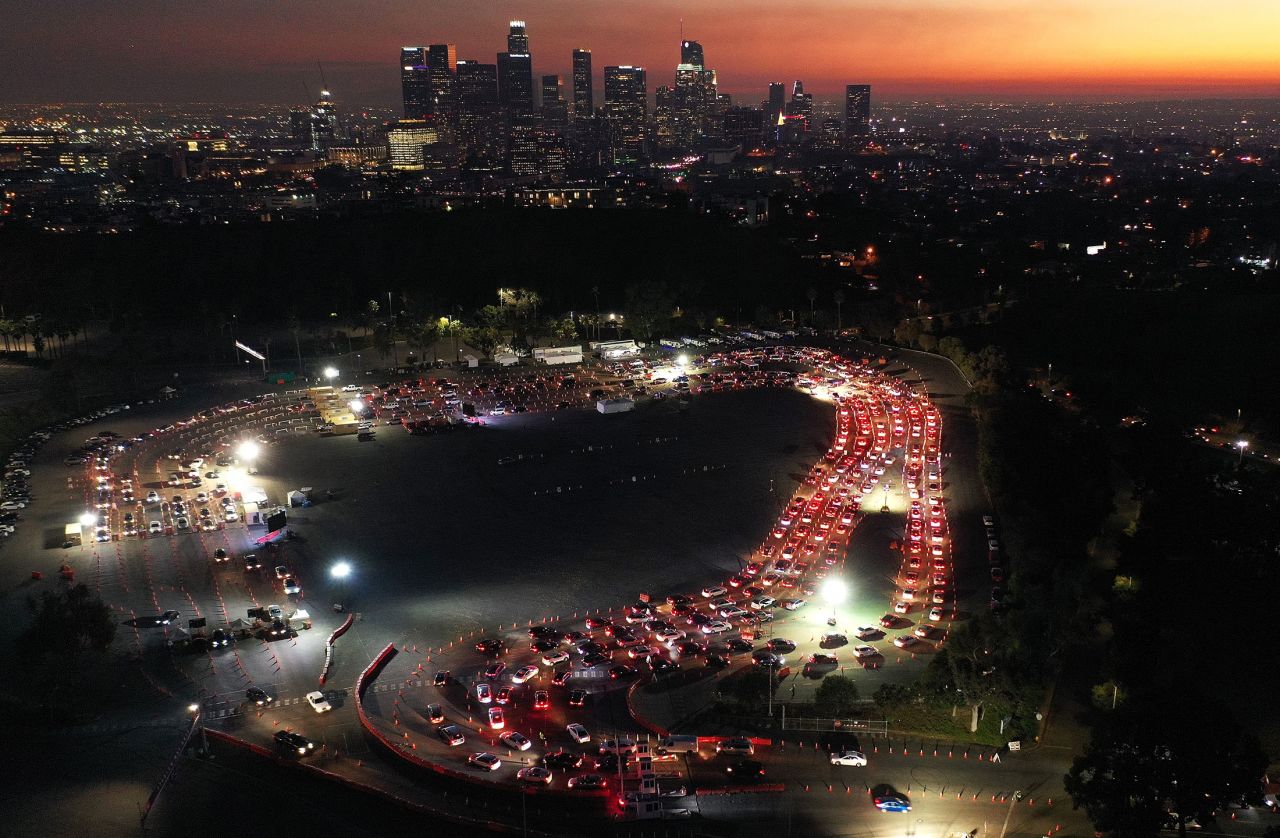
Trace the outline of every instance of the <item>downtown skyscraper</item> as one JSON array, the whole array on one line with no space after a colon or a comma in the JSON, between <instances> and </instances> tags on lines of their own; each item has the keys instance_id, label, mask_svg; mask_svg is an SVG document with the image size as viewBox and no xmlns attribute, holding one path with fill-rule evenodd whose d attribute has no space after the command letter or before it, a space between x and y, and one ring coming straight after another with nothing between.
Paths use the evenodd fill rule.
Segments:
<instances>
[{"instance_id":1,"label":"downtown skyscraper","mask_svg":"<svg viewBox=\"0 0 1280 838\"><path fill-rule=\"evenodd\" d=\"M671 132L675 141L684 145L691 144L707 132L711 115L715 111L717 102L717 85L716 72L704 66L704 54L702 45L695 41L681 41L681 60L676 69L675 85L670 94Z\"/></svg>"},{"instance_id":2,"label":"downtown skyscraper","mask_svg":"<svg viewBox=\"0 0 1280 838\"><path fill-rule=\"evenodd\" d=\"M646 158L647 80L645 68L628 65L606 66L604 70L604 103L602 111L608 127L609 157L614 164L633 164Z\"/></svg>"},{"instance_id":3,"label":"downtown skyscraper","mask_svg":"<svg viewBox=\"0 0 1280 838\"><path fill-rule=\"evenodd\" d=\"M531 114L534 110L534 87L532 63L525 23L521 20L512 20L509 25L508 50L497 54L499 92L499 102L511 114Z\"/></svg>"},{"instance_id":4,"label":"downtown skyscraper","mask_svg":"<svg viewBox=\"0 0 1280 838\"><path fill-rule=\"evenodd\" d=\"M575 120L579 120L591 117L594 112L594 94L592 68L592 54L590 49L574 49L572 55L572 94L573 116Z\"/></svg>"},{"instance_id":5,"label":"downtown skyscraper","mask_svg":"<svg viewBox=\"0 0 1280 838\"><path fill-rule=\"evenodd\" d=\"M845 101L845 113L844 132L846 137L853 137L865 135L870 132L871 92L871 86L863 84L851 84L846 86Z\"/></svg>"},{"instance_id":6,"label":"downtown skyscraper","mask_svg":"<svg viewBox=\"0 0 1280 838\"><path fill-rule=\"evenodd\" d=\"M421 119L433 111L431 83L428 62L428 48L421 46L406 46L401 49L401 80L404 117L408 119Z\"/></svg>"}]
</instances>

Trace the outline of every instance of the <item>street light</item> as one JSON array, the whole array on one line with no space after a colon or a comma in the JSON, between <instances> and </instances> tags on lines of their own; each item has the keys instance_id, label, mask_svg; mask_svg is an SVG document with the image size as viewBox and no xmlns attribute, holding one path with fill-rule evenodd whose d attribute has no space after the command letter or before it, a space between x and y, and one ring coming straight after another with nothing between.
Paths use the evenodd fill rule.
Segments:
<instances>
[{"instance_id":1,"label":"street light","mask_svg":"<svg viewBox=\"0 0 1280 838\"><path fill-rule=\"evenodd\" d=\"M1242 466L1243 455L1249 444L1247 440L1238 440L1235 444L1239 451L1238 467Z\"/></svg>"},{"instance_id":2,"label":"street light","mask_svg":"<svg viewBox=\"0 0 1280 838\"><path fill-rule=\"evenodd\" d=\"M838 578L830 578L825 581L820 592L823 599L832 609L832 615L828 622L833 627L836 623L836 610L839 605L844 602L848 595L848 586L844 581Z\"/></svg>"},{"instance_id":3,"label":"street light","mask_svg":"<svg viewBox=\"0 0 1280 838\"><path fill-rule=\"evenodd\" d=\"M331 577L338 581L340 588L340 598L345 600L345 595L346 579L350 576L352 568L349 562L342 560L334 564L330 569L330 573ZM334 603L334 611L341 611L343 607L341 603Z\"/></svg>"},{"instance_id":4,"label":"street light","mask_svg":"<svg viewBox=\"0 0 1280 838\"><path fill-rule=\"evenodd\" d=\"M323 375L326 380L331 381L339 376L339 370L332 366L328 366L323 371Z\"/></svg>"},{"instance_id":5,"label":"street light","mask_svg":"<svg viewBox=\"0 0 1280 838\"><path fill-rule=\"evenodd\" d=\"M190 703L187 708L188 712L194 714L199 711L199 705L195 703Z\"/></svg>"}]
</instances>

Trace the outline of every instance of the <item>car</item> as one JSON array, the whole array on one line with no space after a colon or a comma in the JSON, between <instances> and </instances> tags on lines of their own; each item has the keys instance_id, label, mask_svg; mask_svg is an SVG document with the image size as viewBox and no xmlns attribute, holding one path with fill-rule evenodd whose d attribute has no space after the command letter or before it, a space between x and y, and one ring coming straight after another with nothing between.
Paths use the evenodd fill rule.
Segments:
<instances>
[{"instance_id":1,"label":"car","mask_svg":"<svg viewBox=\"0 0 1280 838\"><path fill-rule=\"evenodd\" d=\"M503 641L496 638L486 638L479 641L475 644L475 648L478 653L488 656L495 656L501 653L504 647Z\"/></svg>"},{"instance_id":2,"label":"car","mask_svg":"<svg viewBox=\"0 0 1280 838\"><path fill-rule=\"evenodd\" d=\"M529 738L518 732L514 731L507 731L500 736L500 741L507 745L511 749L519 751L530 750L532 743Z\"/></svg>"},{"instance_id":3,"label":"car","mask_svg":"<svg viewBox=\"0 0 1280 838\"><path fill-rule=\"evenodd\" d=\"M790 653L795 651L796 647L795 643L786 639L780 638L775 638L768 641L766 646L770 651L781 654Z\"/></svg>"},{"instance_id":4,"label":"car","mask_svg":"<svg viewBox=\"0 0 1280 838\"><path fill-rule=\"evenodd\" d=\"M730 753L752 755L754 754L754 744L750 738L744 737L730 737L716 741L716 753Z\"/></svg>"},{"instance_id":5,"label":"car","mask_svg":"<svg viewBox=\"0 0 1280 838\"><path fill-rule=\"evenodd\" d=\"M942 630L935 626L926 624L914 628L913 635L922 639L931 641L941 639L943 635Z\"/></svg>"},{"instance_id":6,"label":"car","mask_svg":"<svg viewBox=\"0 0 1280 838\"><path fill-rule=\"evenodd\" d=\"M588 694L585 690L577 689L570 692L569 699L569 704L572 706L584 706Z\"/></svg>"},{"instance_id":7,"label":"car","mask_svg":"<svg viewBox=\"0 0 1280 838\"><path fill-rule=\"evenodd\" d=\"M612 621L606 618L596 617L588 617L585 622L585 625L588 631L592 631L605 628L612 625Z\"/></svg>"},{"instance_id":8,"label":"car","mask_svg":"<svg viewBox=\"0 0 1280 838\"><path fill-rule=\"evenodd\" d=\"M555 672L551 680L552 685L562 687L566 685L572 674L571 669L563 669Z\"/></svg>"},{"instance_id":9,"label":"car","mask_svg":"<svg viewBox=\"0 0 1280 838\"><path fill-rule=\"evenodd\" d=\"M547 691L543 690L538 690L534 692L533 703L533 709L538 710L544 710L549 708L549 695Z\"/></svg>"},{"instance_id":10,"label":"car","mask_svg":"<svg viewBox=\"0 0 1280 838\"><path fill-rule=\"evenodd\" d=\"M206 504L209 500L209 495L204 491L199 491L196 496L196 502L202 504ZM202 514L206 514L203 511Z\"/></svg>"},{"instance_id":11,"label":"car","mask_svg":"<svg viewBox=\"0 0 1280 838\"><path fill-rule=\"evenodd\" d=\"M865 767L867 764L867 758L863 753L855 751L847 751L843 752L830 754L830 765L857 767Z\"/></svg>"},{"instance_id":12,"label":"car","mask_svg":"<svg viewBox=\"0 0 1280 838\"><path fill-rule=\"evenodd\" d=\"M701 631L705 634L710 635L724 633L733 629L730 623L720 620L713 620L701 626Z\"/></svg>"},{"instance_id":13,"label":"car","mask_svg":"<svg viewBox=\"0 0 1280 838\"><path fill-rule=\"evenodd\" d=\"M464 735L461 730L457 725L447 725L437 729L437 734L442 741L447 745L451 747L459 746L464 744L466 740Z\"/></svg>"},{"instance_id":14,"label":"car","mask_svg":"<svg viewBox=\"0 0 1280 838\"><path fill-rule=\"evenodd\" d=\"M719 586L710 586L702 589L701 593L704 598L711 599L724 596L727 592L726 588Z\"/></svg>"},{"instance_id":15,"label":"car","mask_svg":"<svg viewBox=\"0 0 1280 838\"><path fill-rule=\"evenodd\" d=\"M939 606L933 606L928 613L928 619L931 621L941 621L944 617L943 607Z\"/></svg>"},{"instance_id":16,"label":"car","mask_svg":"<svg viewBox=\"0 0 1280 838\"><path fill-rule=\"evenodd\" d=\"M916 638L910 635L901 635L893 640L893 645L904 650L912 648L920 642Z\"/></svg>"},{"instance_id":17,"label":"car","mask_svg":"<svg viewBox=\"0 0 1280 838\"><path fill-rule=\"evenodd\" d=\"M541 638L533 641L530 645L530 651L538 653L544 653L556 649L558 645L555 641L545 638Z\"/></svg>"},{"instance_id":18,"label":"car","mask_svg":"<svg viewBox=\"0 0 1280 838\"><path fill-rule=\"evenodd\" d=\"M426 706L426 715L431 724L442 724L445 720L444 710L440 704L433 703Z\"/></svg>"},{"instance_id":19,"label":"car","mask_svg":"<svg viewBox=\"0 0 1280 838\"><path fill-rule=\"evenodd\" d=\"M748 782L760 780L765 774L765 768L761 762L754 760L739 760L726 767L726 774L735 779Z\"/></svg>"},{"instance_id":20,"label":"car","mask_svg":"<svg viewBox=\"0 0 1280 838\"><path fill-rule=\"evenodd\" d=\"M519 770L516 775L517 780L530 784L551 784L553 777L552 772L545 768L538 766L528 766Z\"/></svg>"},{"instance_id":21,"label":"car","mask_svg":"<svg viewBox=\"0 0 1280 838\"><path fill-rule=\"evenodd\" d=\"M224 648L230 646L231 636L225 630L218 628L211 633L209 640L209 644L215 648L223 647Z\"/></svg>"},{"instance_id":22,"label":"car","mask_svg":"<svg viewBox=\"0 0 1280 838\"><path fill-rule=\"evenodd\" d=\"M323 713L332 711L332 706L321 691L313 691L306 694L305 698L307 702L316 713Z\"/></svg>"},{"instance_id":23,"label":"car","mask_svg":"<svg viewBox=\"0 0 1280 838\"><path fill-rule=\"evenodd\" d=\"M731 638L723 642L724 646L730 653L747 653L752 651L752 644L740 638Z\"/></svg>"},{"instance_id":24,"label":"car","mask_svg":"<svg viewBox=\"0 0 1280 838\"><path fill-rule=\"evenodd\" d=\"M674 628L668 628L658 631L654 635L655 639L663 643L669 643L683 639L686 635L685 632Z\"/></svg>"},{"instance_id":25,"label":"car","mask_svg":"<svg viewBox=\"0 0 1280 838\"><path fill-rule=\"evenodd\" d=\"M588 669L608 663L612 662L611 656L602 652L593 652L583 656L581 662L581 666Z\"/></svg>"},{"instance_id":26,"label":"car","mask_svg":"<svg viewBox=\"0 0 1280 838\"><path fill-rule=\"evenodd\" d=\"M248 554L244 556L245 567L246 571L257 570L261 569L262 565L256 554Z\"/></svg>"},{"instance_id":27,"label":"car","mask_svg":"<svg viewBox=\"0 0 1280 838\"><path fill-rule=\"evenodd\" d=\"M633 646L626 651L629 658L636 659L645 658L658 653L657 648L645 645L640 646Z\"/></svg>"},{"instance_id":28,"label":"car","mask_svg":"<svg viewBox=\"0 0 1280 838\"><path fill-rule=\"evenodd\" d=\"M806 661L807 665L816 666L838 666L838 657L834 655L828 655L820 653L810 654Z\"/></svg>"},{"instance_id":29,"label":"car","mask_svg":"<svg viewBox=\"0 0 1280 838\"><path fill-rule=\"evenodd\" d=\"M184 516L179 516L175 521L175 527L179 530L185 530L190 528L190 522L188 518Z\"/></svg>"},{"instance_id":30,"label":"car","mask_svg":"<svg viewBox=\"0 0 1280 838\"><path fill-rule=\"evenodd\" d=\"M163 533L163 524L158 520L151 520L148 525L148 534L159 534Z\"/></svg>"},{"instance_id":31,"label":"car","mask_svg":"<svg viewBox=\"0 0 1280 838\"><path fill-rule=\"evenodd\" d=\"M708 668L718 669L726 667L730 664L728 659L716 653L707 653L705 657L705 663Z\"/></svg>"},{"instance_id":32,"label":"car","mask_svg":"<svg viewBox=\"0 0 1280 838\"><path fill-rule=\"evenodd\" d=\"M499 661L490 664L484 671L484 677L491 680L500 677L506 668L506 663Z\"/></svg>"},{"instance_id":33,"label":"car","mask_svg":"<svg viewBox=\"0 0 1280 838\"><path fill-rule=\"evenodd\" d=\"M291 577L286 577L283 581L283 590L286 595L297 595L301 593L301 589L296 580Z\"/></svg>"},{"instance_id":34,"label":"car","mask_svg":"<svg viewBox=\"0 0 1280 838\"><path fill-rule=\"evenodd\" d=\"M494 697L494 703L501 705L505 705L510 702L512 695L512 689L509 687L503 687L497 691Z\"/></svg>"},{"instance_id":35,"label":"car","mask_svg":"<svg viewBox=\"0 0 1280 838\"><path fill-rule=\"evenodd\" d=\"M783 607L789 611L795 611L800 609L806 604L806 600L802 599L791 599L783 601Z\"/></svg>"},{"instance_id":36,"label":"car","mask_svg":"<svg viewBox=\"0 0 1280 838\"><path fill-rule=\"evenodd\" d=\"M501 767L502 762L496 755L485 752L480 753L473 753L468 758L468 764L485 770L492 771L496 770Z\"/></svg>"},{"instance_id":37,"label":"car","mask_svg":"<svg viewBox=\"0 0 1280 838\"><path fill-rule=\"evenodd\" d=\"M488 683L480 682L475 687L477 699L480 703L485 704L491 703L493 699L493 695L491 687Z\"/></svg>"},{"instance_id":38,"label":"car","mask_svg":"<svg viewBox=\"0 0 1280 838\"><path fill-rule=\"evenodd\" d=\"M286 566L280 565L274 568L275 577L279 580L283 580L289 576L289 572Z\"/></svg>"},{"instance_id":39,"label":"car","mask_svg":"<svg viewBox=\"0 0 1280 838\"><path fill-rule=\"evenodd\" d=\"M580 768L586 763L582 755L562 750L557 750L543 755L542 762L545 766L561 770L566 770ZM572 787L572 780L569 785Z\"/></svg>"},{"instance_id":40,"label":"car","mask_svg":"<svg viewBox=\"0 0 1280 838\"><path fill-rule=\"evenodd\" d=\"M570 789L591 790L603 789L607 787L607 782L604 777L598 774L591 773L572 777L568 780L568 786Z\"/></svg>"},{"instance_id":41,"label":"car","mask_svg":"<svg viewBox=\"0 0 1280 838\"><path fill-rule=\"evenodd\" d=\"M614 680L620 680L632 677L636 674L634 669L628 666L619 664L612 667L608 670L609 677Z\"/></svg>"},{"instance_id":42,"label":"car","mask_svg":"<svg viewBox=\"0 0 1280 838\"><path fill-rule=\"evenodd\" d=\"M511 675L511 681L515 684L522 684L528 681L538 674L539 668L535 665L530 664L521 668Z\"/></svg>"},{"instance_id":43,"label":"car","mask_svg":"<svg viewBox=\"0 0 1280 838\"><path fill-rule=\"evenodd\" d=\"M784 658L770 651L762 649L752 653L752 658L754 663L760 666L778 668L783 666L785 662Z\"/></svg>"},{"instance_id":44,"label":"car","mask_svg":"<svg viewBox=\"0 0 1280 838\"><path fill-rule=\"evenodd\" d=\"M541 659L546 666L552 666L569 661L569 656L567 652L558 650L556 651L550 651L543 655Z\"/></svg>"},{"instance_id":45,"label":"car","mask_svg":"<svg viewBox=\"0 0 1280 838\"><path fill-rule=\"evenodd\" d=\"M280 606L271 603L267 608L268 618L274 620L282 620L284 617L284 613Z\"/></svg>"},{"instance_id":46,"label":"car","mask_svg":"<svg viewBox=\"0 0 1280 838\"><path fill-rule=\"evenodd\" d=\"M274 697L269 694L264 690L256 686L251 686L246 691L246 699L254 703L258 706L266 706L274 701Z\"/></svg>"},{"instance_id":47,"label":"car","mask_svg":"<svg viewBox=\"0 0 1280 838\"><path fill-rule=\"evenodd\" d=\"M226 549L224 548L216 548L212 556L214 563L220 563L229 561L230 557Z\"/></svg>"},{"instance_id":48,"label":"car","mask_svg":"<svg viewBox=\"0 0 1280 838\"><path fill-rule=\"evenodd\" d=\"M912 807L907 797L890 789L882 789L878 791L873 789L872 801L874 806L882 812L895 813L903 813L910 812Z\"/></svg>"},{"instance_id":49,"label":"car","mask_svg":"<svg viewBox=\"0 0 1280 838\"><path fill-rule=\"evenodd\" d=\"M894 603L894 613L899 615L908 613L910 608L909 602L899 600Z\"/></svg>"},{"instance_id":50,"label":"car","mask_svg":"<svg viewBox=\"0 0 1280 838\"><path fill-rule=\"evenodd\" d=\"M450 679L450 670L439 670L434 674L433 681L433 686L438 687L443 687L447 685Z\"/></svg>"},{"instance_id":51,"label":"car","mask_svg":"<svg viewBox=\"0 0 1280 838\"><path fill-rule=\"evenodd\" d=\"M274 740L281 749L295 753L299 756L304 756L314 750L315 744L300 734L284 730L279 730L274 735Z\"/></svg>"},{"instance_id":52,"label":"car","mask_svg":"<svg viewBox=\"0 0 1280 838\"><path fill-rule=\"evenodd\" d=\"M751 600L749 604L751 609L758 610L770 608L774 606L775 602L774 598L766 595L761 595Z\"/></svg>"},{"instance_id":53,"label":"car","mask_svg":"<svg viewBox=\"0 0 1280 838\"><path fill-rule=\"evenodd\" d=\"M859 659L874 657L880 654L879 650L872 646L867 644L863 644L854 647L852 651L855 657Z\"/></svg>"},{"instance_id":54,"label":"car","mask_svg":"<svg viewBox=\"0 0 1280 838\"><path fill-rule=\"evenodd\" d=\"M578 744L585 744L591 741L591 737L586 727L579 723L572 723L566 726L566 732L571 739Z\"/></svg>"}]
</instances>

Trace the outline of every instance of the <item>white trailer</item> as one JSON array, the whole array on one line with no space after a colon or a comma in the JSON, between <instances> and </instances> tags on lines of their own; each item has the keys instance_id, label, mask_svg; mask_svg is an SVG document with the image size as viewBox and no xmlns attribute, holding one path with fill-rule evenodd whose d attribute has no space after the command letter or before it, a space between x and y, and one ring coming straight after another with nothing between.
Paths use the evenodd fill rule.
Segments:
<instances>
[{"instance_id":1,"label":"white trailer","mask_svg":"<svg viewBox=\"0 0 1280 838\"><path fill-rule=\"evenodd\" d=\"M604 414L611 414L631 411L635 409L635 404L633 400L628 398L599 399L596 406L599 413Z\"/></svg>"}]
</instances>

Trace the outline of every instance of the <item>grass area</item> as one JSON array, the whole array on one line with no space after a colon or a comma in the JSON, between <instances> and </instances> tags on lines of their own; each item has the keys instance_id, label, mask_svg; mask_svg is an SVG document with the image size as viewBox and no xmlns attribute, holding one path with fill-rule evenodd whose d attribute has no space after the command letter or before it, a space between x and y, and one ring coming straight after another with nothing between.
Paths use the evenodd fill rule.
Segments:
<instances>
[{"instance_id":1,"label":"grass area","mask_svg":"<svg viewBox=\"0 0 1280 838\"><path fill-rule=\"evenodd\" d=\"M953 718L950 711L939 710L924 704L912 704L896 709L888 715L889 729L899 734L960 742L977 743L994 746L1006 744L1009 740L1009 736L1000 732L1000 721L1006 714L1005 708L993 706L987 708L976 732L969 732L968 727L970 712L967 707L958 707Z\"/></svg>"}]
</instances>

